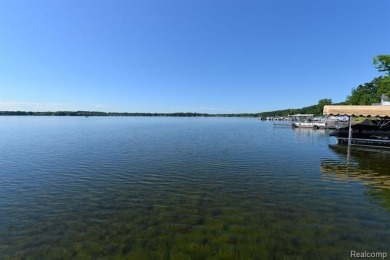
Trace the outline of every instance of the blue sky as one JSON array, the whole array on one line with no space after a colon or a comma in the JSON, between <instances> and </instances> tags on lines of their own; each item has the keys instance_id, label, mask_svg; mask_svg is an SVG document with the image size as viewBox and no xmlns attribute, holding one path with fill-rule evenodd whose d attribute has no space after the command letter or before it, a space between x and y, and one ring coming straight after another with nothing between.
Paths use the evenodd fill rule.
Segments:
<instances>
[{"instance_id":1,"label":"blue sky","mask_svg":"<svg viewBox=\"0 0 390 260\"><path fill-rule=\"evenodd\" d=\"M382 0L169 0L0 0L0 110L56 111L61 110L84 110L130 112L189 112L224 113L257 112L289 108L296 108L316 104L321 98L330 98L335 102L343 101L353 88L380 75L372 64L373 57L379 54L390 54L390 0Z\"/></svg>"}]
</instances>

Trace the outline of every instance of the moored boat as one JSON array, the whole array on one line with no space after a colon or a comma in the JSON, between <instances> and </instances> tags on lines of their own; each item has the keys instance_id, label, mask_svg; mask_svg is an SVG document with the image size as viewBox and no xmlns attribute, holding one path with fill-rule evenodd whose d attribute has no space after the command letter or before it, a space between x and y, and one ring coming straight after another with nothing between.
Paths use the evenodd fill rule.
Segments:
<instances>
[{"instance_id":1,"label":"moored boat","mask_svg":"<svg viewBox=\"0 0 390 260\"><path fill-rule=\"evenodd\" d=\"M307 128L311 128L315 129L326 128L326 123L324 122L294 122L293 124L292 122L292 127Z\"/></svg>"},{"instance_id":2,"label":"moored boat","mask_svg":"<svg viewBox=\"0 0 390 260\"><path fill-rule=\"evenodd\" d=\"M316 130L317 129L335 129L341 126L346 126L346 124L344 120L340 120L340 118L331 116L332 117L316 117L315 118L313 114L300 114L296 115L292 115L291 117L293 122L291 127L298 128L311 128Z\"/></svg>"},{"instance_id":3,"label":"moored boat","mask_svg":"<svg viewBox=\"0 0 390 260\"><path fill-rule=\"evenodd\" d=\"M390 119L375 120L371 120L367 119L351 126L352 132L351 143L359 145L366 145L381 146L390 147ZM338 138L338 143L346 144L348 143L349 127L346 127L335 130L329 135Z\"/></svg>"}]
</instances>

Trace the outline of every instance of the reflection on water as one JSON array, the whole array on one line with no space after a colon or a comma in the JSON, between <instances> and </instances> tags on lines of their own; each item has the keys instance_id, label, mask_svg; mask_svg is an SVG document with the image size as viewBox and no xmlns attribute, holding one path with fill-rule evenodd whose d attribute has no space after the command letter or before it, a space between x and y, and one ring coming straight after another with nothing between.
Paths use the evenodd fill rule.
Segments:
<instances>
[{"instance_id":1,"label":"reflection on water","mask_svg":"<svg viewBox=\"0 0 390 260\"><path fill-rule=\"evenodd\" d=\"M354 156L359 151L351 151L352 159L347 174L336 170L345 166L345 155L327 147L335 141L327 136L325 131L308 129L274 128L271 123L248 119L207 118L112 118L7 117L0 120L0 258L50 258L85 259L108 258L151 259L283 259L287 256L293 259L348 259L351 250L388 250L390 231L390 218L387 189L388 161L385 154ZM367 182L383 178L375 184ZM365 179L349 177L363 175ZM384 160L378 161L373 159L382 156Z\"/></svg>"},{"instance_id":2,"label":"reflection on water","mask_svg":"<svg viewBox=\"0 0 390 260\"><path fill-rule=\"evenodd\" d=\"M311 128L293 128L294 133L297 139L298 138L305 138L310 137L316 139L325 139L323 138L329 139L329 133L333 131L334 130L326 129L317 129L315 130Z\"/></svg>"},{"instance_id":3,"label":"reflection on water","mask_svg":"<svg viewBox=\"0 0 390 260\"><path fill-rule=\"evenodd\" d=\"M337 159L323 159L320 167L323 174L322 177L326 180L336 180L344 182L349 181L357 181L362 183L369 187L368 194L381 198L383 205L390 211L390 149L383 149L354 146L349 147L342 145L329 145L329 149L340 157Z\"/></svg>"},{"instance_id":4,"label":"reflection on water","mask_svg":"<svg viewBox=\"0 0 390 260\"><path fill-rule=\"evenodd\" d=\"M323 160L321 163L321 171L327 175L336 178L346 179L351 178L362 180L375 187L379 187L387 189L390 189L390 150L373 149L360 147L350 147L349 159L349 163L343 163L348 155L348 147L341 145L329 145L329 148L334 152L340 156L339 160Z\"/></svg>"}]
</instances>

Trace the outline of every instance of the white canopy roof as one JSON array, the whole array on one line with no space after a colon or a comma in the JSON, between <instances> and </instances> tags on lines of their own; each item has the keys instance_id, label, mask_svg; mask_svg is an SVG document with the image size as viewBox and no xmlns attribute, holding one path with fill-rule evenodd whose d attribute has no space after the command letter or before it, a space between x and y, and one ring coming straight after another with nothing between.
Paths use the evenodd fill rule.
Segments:
<instances>
[{"instance_id":1,"label":"white canopy roof","mask_svg":"<svg viewBox=\"0 0 390 260\"><path fill-rule=\"evenodd\" d=\"M291 115L289 116L296 117L314 117L314 114L294 114L296 115Z\"/></svg>"}]
</instances>

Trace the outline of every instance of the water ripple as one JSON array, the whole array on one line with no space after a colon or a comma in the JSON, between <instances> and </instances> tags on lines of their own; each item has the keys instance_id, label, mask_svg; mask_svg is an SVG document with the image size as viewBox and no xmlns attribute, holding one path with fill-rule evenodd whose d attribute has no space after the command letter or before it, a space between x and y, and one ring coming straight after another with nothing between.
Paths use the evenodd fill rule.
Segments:
<instances>
[{"instance_id":1,"label":"water ripple","mask_svg":"<svg viewBox=\"0 0 390 260\"><path fill-rule=\"evenodd\" d=\"M167 258L267 258L281 258L287 255L293 258L346 258L352 249L386 250L390 233L389 153L354 149L349 159L345 149L328 145L332 142L325 132L299 129L277 129L268 123L250 119L202 118L87 118L26 118L1 118L0 165L0 258L86 258L90 257Z\"/></svg>"}]
</instances>

